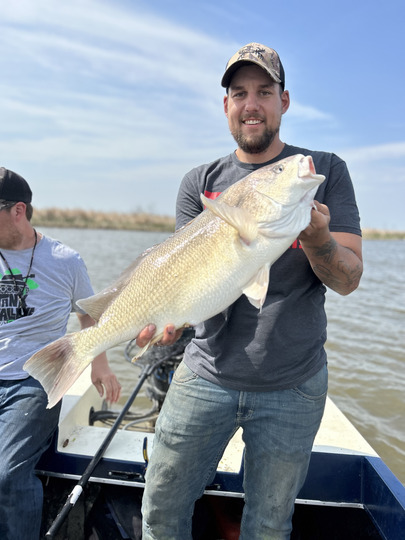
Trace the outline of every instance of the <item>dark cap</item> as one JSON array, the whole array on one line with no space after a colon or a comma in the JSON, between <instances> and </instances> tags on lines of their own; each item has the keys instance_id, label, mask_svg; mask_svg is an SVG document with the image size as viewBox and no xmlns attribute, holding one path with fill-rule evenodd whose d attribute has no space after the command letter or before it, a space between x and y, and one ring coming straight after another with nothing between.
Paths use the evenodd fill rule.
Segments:
<instances>
[{"instance_id":1,"label":"dark cap","mask_svg":"<svg viewBox=\"0 0 405 540\"><path fill-rule=\"evenodd\" d=\"M232 77L236 70L243 65L250 63L256 64L266 71L274 81L281 84L283 91L285 86L285 75L284 70L277 52L274 50L264 45L257 43L250 43L241 48L238 52L233 55L228 62L221 83L223 87L228 88Z\"/></svg>"},{"instance_id":2,"label":"dark cap","mask_svg":"<svg viewBox=\"0 0 405 540\"><path fill-rule=\"evenodd\" d=\"M8 205L3 204L4 201L31 203L32 197L32 192L26 180L14 172L3 167L0 167L0 208Z\"/></svg>"}]
</instances>

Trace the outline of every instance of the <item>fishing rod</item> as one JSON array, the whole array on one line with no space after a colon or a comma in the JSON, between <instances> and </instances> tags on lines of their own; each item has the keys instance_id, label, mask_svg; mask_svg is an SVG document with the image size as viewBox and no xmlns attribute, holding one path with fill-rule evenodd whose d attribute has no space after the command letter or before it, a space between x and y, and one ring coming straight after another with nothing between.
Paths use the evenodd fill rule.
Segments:
<instances>
[{"instance_id":1,"label":"fishing rod","mask_svg":"<svg viewBox=\"0 0 405 540\"><path fill-rule=\"evenodd\" d=\"M161 364L169 359L173 355L170 354L152 364L145 364L139 377L139 381L102 443L81 477L69 495L64 505L52 524L45 536L46 539L53 539L79 498L83 491L83 488L87 483L95 468L98 464L113 438L121 423L132 404L144 382Z\"/></svg>"}]
</instances>

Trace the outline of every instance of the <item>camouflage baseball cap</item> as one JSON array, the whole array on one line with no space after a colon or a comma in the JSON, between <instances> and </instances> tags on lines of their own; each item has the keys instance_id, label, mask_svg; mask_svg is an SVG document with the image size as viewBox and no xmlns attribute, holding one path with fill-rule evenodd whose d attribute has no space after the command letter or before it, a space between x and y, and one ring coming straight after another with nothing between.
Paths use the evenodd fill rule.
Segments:
<instances>
[{"instance_id":1,"label":"camouflage baseball cap","mask_svg":"<svg viewBox=\"0 0 405 540\"><path fill-rule=\"evenodd\" d=\"M235 71L244 64L251 63L258 65L266 71L274 81L281 84L283 91L285 84L285 77L284 70L277 52L269 47L256 43L249 43L243 47L231 57L226 66L226 69L222 79L221 84L223 87L228 88L232 77Z\"/></svg>"}]
</instances>

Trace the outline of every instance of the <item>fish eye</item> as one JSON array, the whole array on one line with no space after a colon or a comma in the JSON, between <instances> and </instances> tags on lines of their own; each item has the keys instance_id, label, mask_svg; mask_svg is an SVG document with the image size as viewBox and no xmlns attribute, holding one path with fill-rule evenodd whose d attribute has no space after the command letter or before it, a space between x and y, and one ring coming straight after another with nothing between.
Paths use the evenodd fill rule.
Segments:
<instances>
[{"instance_id":1,"label":"fish eye","mask_svg":"<svg viewBox=\"0 0 405 540\"><path fill-rule=\"evenodd\" d=\"M279 166L273 168L274 172L279 173L283 172L284 168L282 165L277 165Z\"/></svg>"}]
</instances>

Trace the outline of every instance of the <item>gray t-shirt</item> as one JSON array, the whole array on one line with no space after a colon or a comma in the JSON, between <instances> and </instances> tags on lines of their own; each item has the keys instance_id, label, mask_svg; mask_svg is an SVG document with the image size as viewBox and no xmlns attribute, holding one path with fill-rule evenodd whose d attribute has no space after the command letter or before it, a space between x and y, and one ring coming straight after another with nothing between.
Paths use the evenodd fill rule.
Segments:
<instances>
[{"instance_id":1,"label":"gray t-shirt","mask_svg":"<svg viewBox=\"0 0 405 540\"><path fill-rule=\"evenodd\" d=\"M18 296L15 291L14 281L10 278L9 271L3 260L0 257L0 380L19 380L29 376L23 369L23 365L36 351L65 334L69 316L72 311L83 313L75 304L77 300L91 296L93 292L85 265L78 253L56 240L43 236L36 247L32 267L27 282L28 293L25 299L29 315L19 318ZM25 250L1 250L13 272L17 284L22 290L32 255L32 248Z\"/></svg>"},{"instance_id":2,"label":"gray t-shirt","mask_svg":"<svg viewBox=\"0 0 405 540\"><path fill-rule=\"evenodd\" d=\"M184 360L188 367L202 377L225 387L245 391L264 391L291 388L302 383L318 371L326 361L324 346L326 339L326 316L324 308L325 287L313 272L303 251L297 241L271 266L269 290L261 313L251 305L244 295L224 312L196 326L196 336L186 349ZM203 210L200 198L200 192L211 198L258 168L298 153L312 156L317 173L327 176L317 191L315 199L328 206L331 214L330 228L331 232L343 232L361 235L360 222L352 183L345 163L334 154L309 150L286 145L281 154L273 160L259 165L240 162L235 153L194 169L185 176L181 184L177 200L177 228L183 226Z\"/></svg>"}]
</instances>

